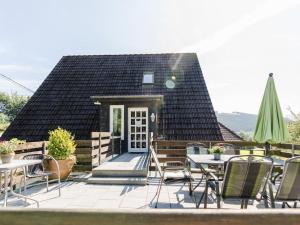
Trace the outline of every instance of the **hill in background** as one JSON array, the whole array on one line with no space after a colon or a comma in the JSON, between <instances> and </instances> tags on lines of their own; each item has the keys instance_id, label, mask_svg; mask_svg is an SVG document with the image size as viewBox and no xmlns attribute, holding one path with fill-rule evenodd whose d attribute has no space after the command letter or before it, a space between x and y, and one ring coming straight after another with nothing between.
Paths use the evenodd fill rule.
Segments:
<instances>
[{"instance_id":1,"label":"hill in background","mask_svg":"<svg viewBox=\"0 0 300 225\"><path fill-rule=\"evenodd\" d=\"M256 114L252 114L240 112L224 113L220 113L216 112L216 115L219 121L220 122L237 133L244 132L250 133L254 132L257 118L257 116Z\"/></svg>"}]
</instances>

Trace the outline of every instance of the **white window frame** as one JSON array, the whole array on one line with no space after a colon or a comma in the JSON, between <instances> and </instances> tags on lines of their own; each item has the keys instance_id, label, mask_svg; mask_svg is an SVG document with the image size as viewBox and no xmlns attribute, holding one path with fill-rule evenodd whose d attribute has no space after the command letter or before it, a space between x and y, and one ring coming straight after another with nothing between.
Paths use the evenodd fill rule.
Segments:
<instances>
[{"instance_id":1,"label":"white window frame","mask_svg":"<svg viewBox=\"0 0 300 225\"><path fill-rule=\"evenodd\" d=\"M143 75L143 84L154 84L154 72L144 72ZM145 78L146 74L147 76L151 75L152 77L152 81L150 82L145 82Z\"/></svg>"},{"instance_id":2,"label":"white window frame","mask_svg":"<svg viewBox=\"0 0 300 225\"><path fill-rule=\"evenodd\" d=\"M122 120L121 125L121 140L124 140L124 105L110 105L110 131L112 134L113 130L113 109L121 109L121 122Z\"/></svg>"}]
</instances>

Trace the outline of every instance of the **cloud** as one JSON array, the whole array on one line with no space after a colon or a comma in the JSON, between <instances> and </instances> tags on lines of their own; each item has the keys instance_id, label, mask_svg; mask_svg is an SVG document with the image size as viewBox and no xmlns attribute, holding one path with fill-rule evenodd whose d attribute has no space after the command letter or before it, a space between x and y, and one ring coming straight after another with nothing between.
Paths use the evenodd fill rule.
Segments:
<instances>
[{"instance_id":1,"label":"cloud","mask_svg":"<svg viewBox=\"0 0 300 225\"><path fill-rule=\"evenodd\" d=\"M195 52L195 51L199 54L203 54L214 50L222 46L232 39L233 37L242 32L251 26L263 20L274 16L298 4L300 4L300 0L268 0L258 5L258 7L252 11L244 15L239 19L229 25L218 31L209 37L201 40L197 43L193 45L187 47L183 49L183 52Z\"/></svg>"}]
</instances>

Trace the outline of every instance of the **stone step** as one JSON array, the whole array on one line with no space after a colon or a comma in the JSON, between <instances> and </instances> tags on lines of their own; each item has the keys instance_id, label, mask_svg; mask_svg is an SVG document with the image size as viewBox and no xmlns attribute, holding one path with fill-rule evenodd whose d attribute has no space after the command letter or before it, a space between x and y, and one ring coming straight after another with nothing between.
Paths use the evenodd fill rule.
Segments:
<instances>
[{"instance_id":1,"label":"stone step","mask_svg":"<svg viewBox=\"0 0 300 225\"><path fill-rule=\"evenodd\" d=\"M148 173L149 155L146 153L135 154L129 153L125 153L121 155L110 160L105 162L92 170L92 176L95 177L146 177Z\"/></svg>"},{"instance_id":2,"label":"stone step","mask_svg":"<svg viewBox=\"0 0 300 225\"><path fill-rule=\"evenodd\" d=\"M94 184L111 185L146 185L147 183L147 177L90 177L86 182L90 184Z\"/></svg>"},{"instance_id":3,"label":"stone step","mask_svg":"<svg viewBox=\"0 0 300 225\"><path fill-rule=\"evenodd\" d=\"M149 168L142 170L126 170L112 169L111 170L99 168L96 168L92 170L92 176L95 177L147 177L148 169Z\"/></svg>"}]
</instances>

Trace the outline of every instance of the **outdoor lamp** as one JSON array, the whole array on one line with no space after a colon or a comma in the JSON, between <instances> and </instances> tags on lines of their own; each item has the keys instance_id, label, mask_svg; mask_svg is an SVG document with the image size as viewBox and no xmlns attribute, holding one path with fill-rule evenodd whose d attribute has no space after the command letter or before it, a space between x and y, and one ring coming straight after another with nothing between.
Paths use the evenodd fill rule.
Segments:
<instances>
[{"instance_id":1,"label":"outdoor lamp","mask_svg":"<svg viewBox=\"0 0 300 225\"><path fill-rule=\"evenodd\" d=\"M150 117L152 122L155 122L155 114L153 112Z\"/></svg>"}]
</instances>

